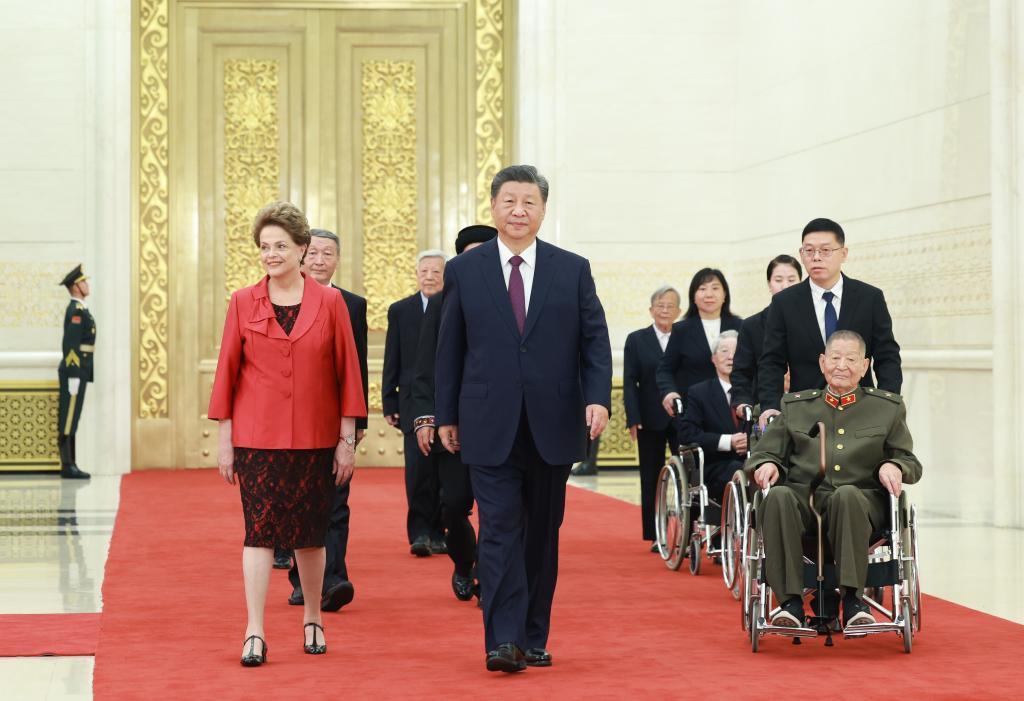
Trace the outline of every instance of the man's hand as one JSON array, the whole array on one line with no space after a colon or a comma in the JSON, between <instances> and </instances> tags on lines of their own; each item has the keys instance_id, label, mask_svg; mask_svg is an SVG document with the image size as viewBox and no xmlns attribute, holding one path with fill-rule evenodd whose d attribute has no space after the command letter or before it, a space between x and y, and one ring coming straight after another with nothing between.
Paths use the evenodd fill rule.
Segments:
<instances>
[{"instance_id":1,"label":"man's hand","mask_svg":"<svg viewBox=\"0 0 1024 701\"><path fill-rule=\"evenodd\" d=\"M745 409L749 409L752 411L753 408L748 404L741 404L736 406L734 410L736 417L740 420L745 420Z\"/></svg>"},{"instance_id":2,"label":"man's hand","mask_svg":"<svg viewBox=\"0 0 1024 701\"><path fill-rule=\"evenodd\" d=\"M675 416L675 410L673 404L674 400L681 399L681 395L676 392L671 392L663 397L662 404L664 409L669 416Z\"/></svg>"},{"instance_id":3,"label":"man's hand","mask_svg":"<svg viewBox=\"0 0 1024 701\"><path fill-rule=\"evenodd\" d=\"M762 412L759 418L759 426L762 432L766 429L769 419L775 416L781 415L781 411L774 409L767 409Z\"/></svg>"},{"instance_id":4,"label":"man's hand","mask_svg":"<svg viewBox=\"0 0 1024 701\"><path fill-rule=\"evenodd\" d=\"M355 454L354 447L347 444L344 440L340 440L336 447L333 462L333 473L335 477L335 484L339 486L348 482L353 476L355 464Z\"/></svg>"},{"instance_id":5,"label":"man's hand","mask_svg":"<svg viewBox=\"0 0 1024 701\"><path fill-rule=\"evenodd\" d=\"M393 427L397 427L399 424L399 414L395 413L396 414L385 415L385 419L389 425L389 426Z\"/></svg>"},{"instance_id":6,"label":"man's hand","mask_svg":"<svg viewBox=\"0 0 1024 701\"><path fill-rule=\"evenodd\" d=\"M447 425L438 427L438 435L444 448L453 454L460 450L459 433L459 429L457 425Z\"/></svg>"},{"instance_id":7,"label":"man's hand","mask_svg":"<svg viewBox=\"0 0 1024 701\"><path fill-rule=\"evenodd\" d=\"M430 426L425 426L418 429L416 435L417 443L421 453L425 456L429 456L435 437L435 428Z\"/></svg>"},{"instance_id":8,"label":"man's hand","mask_svg":"<svg viewBox=\"0 0 1024 701\"><path fill-rule=\"evenodd\" d=\"M591 404L586 407L586 423L590 430L589 435L590 439L593 440L600 436L608 424L609 418L609 413L607 408L602 405L596 404Z\"/></svg>"},{"instance_id":9,"label":"man's hand","mask_svg":"<svg viewBox=\"0 0 1024 701\"><path fill-rule=\"evenodd\" d=\"M748 437L746 433L741 432L733 433L730 439L730 443L732 450L738 454L746 452L748 444Z\"/></svg>"},{"instance_id":10,"label":"man's hand","mask_svg":"<svg viewBox=\"0 0 1024 701\"><path fill-rule=\"evenodd\" d=\"M754 481L761 489L765 489L772 485L778 480L779 474L778 467L775 463L765 462L758 466L754 473Z\"/></svg>"},{"instance_id":11,"label":"man's hand","mask_svg":"<svg viewBox=\"0 0 1024 701\"><path fill-rule=\"evenodd\" d=\"M880 468L878 474L879 480L892 496L899 497L902 490L902 471L899 466L891 462L884 462Z\"/></svg>"},{"instance_id":12,"label":"man's hand","mask_svg":"<svg viewBox=\"0 0 1024 701\"><path fill-rule=\"evenodd\" d=\"M631 439L634 443L637 441L638 430L642 430L642 425L638 424L629 427L629 431Z\"/></svg>"}]
</instances>

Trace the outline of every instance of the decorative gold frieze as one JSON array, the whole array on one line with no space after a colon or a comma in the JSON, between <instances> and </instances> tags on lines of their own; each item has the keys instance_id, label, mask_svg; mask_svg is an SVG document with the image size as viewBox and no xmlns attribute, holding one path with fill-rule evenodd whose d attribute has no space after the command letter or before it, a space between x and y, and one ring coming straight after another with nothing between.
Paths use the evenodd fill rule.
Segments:
<instances>
[{"instance_id":1,"label":"decorative gold frieze","mask_svg":"<svg viewBox=\"0 0 1024 701\"><path fill-rule=\"evenodd\" d=\"M368 383L368 412L372 415L374 411L383 411L382 398L382 384L380 379L371 379Z\"/></svg>"},{"instance_id":2,"label":"decorative gold frieze","mask_svg":"<svg viewBox=\"0 0 1024 701\"><path fill-rule=\"evenodd\" d=\"M76 263L70 262L44 262L6 261L0 263L0 297L3 301L3 313L0 317L0 328L34 328L60 328L68 301L68 292L58 283Z\"/></svg>"},{"instance_id":3,"label":"decorative gold frieze","mask_svg":"<svg viewBox=\"0 0 1024 701\"><path fill-rule=\"evenodd\" d=\"M138 417L144 419L168 417L168 107L168 0L139 0L138 133L138 376Z\"/></svg>"},{"instance_id":4,"label":"decorative gold frieze","mask_svg":"<svg viewBox=\"0 0 1024 701\"><path fill-rule=\"evenodd\" d=\"M413 272L417 250L418 216L417 207L418 185L417 171L416 76L414 61L406 60L367 60L362 63L361 103L362 109L363 270L369 329L386 329L386 310L390 303L415 291L416 287Z\"/></svg>"},{"instance_id":5,"label":"decorative gold frieze","mask_svg":"<svg viewBox=\"0 0 1024 701\"><path fill-rule=\"evenodd\" d=\"M0 384L0 470L59 468L57 441L58 387L56 382L22 382L10 381Z\"/></svg>"},{"instance_id":6,"label":"decorative gold frieze","mask_svg":"<svg viewBox=\"0 0 1024 701\"><path fill-rule=\"evenodd\" d=\"M268 59L225 60L223 78L224 110L225 271L225 294L228 298L233 291L254 284L264 275L250 234L253 217L265 205L278 199L280 175L278 96L279 86L279 61Z\"/></svg>"},{"instance_id":7,"label":"decorative gold frieze","mask_svg":"<svg viewBox=\"0 0 1024 701\"><path fill-rule=\"evenodd\" d=\"M622 379L614 379L612 390L612 410L609 423L602 435L598 457L598 467L633 466L638 464L638 457L636 447L631 439L626 421L622 383Z\"/></svg>"},{"instance_id":8,"label":"decorative gold frieze","mask_svg":"<svg viewBox=\"0 0 1024 701\"><path fill-rule=\"evenodd\" d=\"M490 185L494 176L501 168L505 157L504 118L504 77L503 0L477 0L475 49L476 59L476 117L475 132L477 179L476 192L477 196L476 221L480 223L490 222Z\"/></svg>"}]
</instances>

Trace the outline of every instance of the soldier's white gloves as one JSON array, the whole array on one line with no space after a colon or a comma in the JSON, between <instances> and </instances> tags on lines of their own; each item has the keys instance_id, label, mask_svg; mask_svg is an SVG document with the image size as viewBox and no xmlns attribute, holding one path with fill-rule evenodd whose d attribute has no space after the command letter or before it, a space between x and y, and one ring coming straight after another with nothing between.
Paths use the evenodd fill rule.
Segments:
<instances>
[{"instance_id":1,"label":"soldier's white gloves","mask_svg":"<svg viewBox=\"0 0 1024 701\"><path fill-rule=\"evenodd\" d=\"M74 396L78 394L81 382L80 378L68 378L68 388L70 395Z\"/></svg>"}]
</instances>

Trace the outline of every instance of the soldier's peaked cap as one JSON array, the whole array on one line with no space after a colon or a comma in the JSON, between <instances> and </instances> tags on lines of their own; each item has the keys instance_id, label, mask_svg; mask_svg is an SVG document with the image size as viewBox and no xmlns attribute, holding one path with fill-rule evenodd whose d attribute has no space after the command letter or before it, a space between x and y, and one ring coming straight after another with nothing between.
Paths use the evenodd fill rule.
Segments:
<instances>
[{"instance_id":1,"label":"soldier's peaked cap","mask_svg":"<svg viewBox=\"0 0 1024 701\"><path fill-rule=\"evenodd\" d=\"M82 271L82 266L80 263L66 275L59 284L65 287L70 287L76 283L89 279Z\"/></svg>"}]
</instances>

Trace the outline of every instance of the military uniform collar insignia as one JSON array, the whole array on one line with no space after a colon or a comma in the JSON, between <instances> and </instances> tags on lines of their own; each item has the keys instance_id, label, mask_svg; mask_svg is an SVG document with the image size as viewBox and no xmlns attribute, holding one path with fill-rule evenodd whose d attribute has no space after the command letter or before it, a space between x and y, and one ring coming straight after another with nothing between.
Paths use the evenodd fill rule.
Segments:
<instances>
[{"instance_id":1,"label":"military uniform collar insignia","mask_svg":"<svg viewBox=\"0 0 1024 701\"><path fill-rule=\"evenodd\" d=\"M841 395L835 394L829 386L823 394L825 402L834 408L838 409L856 403L857 399L857 388L845 394Z\"/></svg>"}]
</instances>

